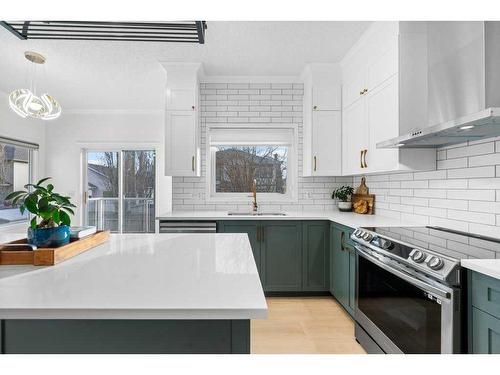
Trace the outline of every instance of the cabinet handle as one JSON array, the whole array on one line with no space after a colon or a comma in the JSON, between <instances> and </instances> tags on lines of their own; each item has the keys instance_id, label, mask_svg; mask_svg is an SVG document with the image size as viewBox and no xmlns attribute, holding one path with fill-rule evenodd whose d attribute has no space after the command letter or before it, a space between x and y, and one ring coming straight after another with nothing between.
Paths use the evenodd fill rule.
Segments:
<instances>
[{"instance_id":1,"label":"cabinet handle","mask_svg":"<svg viewBox=\"0 0 500 375\"><path fill-rule=\"evenodd\" d=\"M317 106L315 104L313 107L313 110L317 110Z\"/></svg>"},{"instance_id":2,"label":"cabinet handle","mask_svg":"<svg viewBox=\"0 0 500 375\"><path fill-rule=\"evenodd\" d=\"M317 158L318 157L314 156L314 171L318 170L317 169Z\"/></svg>"},{"instance_id":3,"label":"cabinet handle","mask_svg":"<svg viewBox=\"0 0 500 375\"><path fill-rule=\"evenodd\" d=\"M360 96L363 95L364 91L362 89L359 93Z\"/></svg>"},{"instance_id":4,"label":"cabinet handle","mask_svg":"<svg viewBox=\"0 0 500 375\"><path fill-rule=\"evenodd\" d=\"M360 167L363 168L364 168L363 161L363 150L361 150L360 153Z\"/></svg>"},{"instance_id":5,"label":"cabinet handle","mask_svg":"<svg viewBox=\"0 0 500 375\"><path fill-rule=\"evenodd\" d=\"M363 158L364 168L367 168L368 167L366 161L367 149L365 149L363 154Z\"/></svg>"},{"instance_id":6,"label":"cabinet handle","mask_svg":"<svg viewBox=\"0 0 500 375\"><path fill-rule=\"evenodd\" d=\"M340 239L341 245L341 251L345 251L344 243L345 233L343 230L341 233L341 241Z\"/></svg>"},{"instance_id":7,"label":"cabinet handle","mask_svg":"<svg viewBox=\"0 0 500 375\"><path fill-rule=\"evenodd\" d=\"M195 110L195 106L193 104L192 109L193 110Z\"/></svg>"},{"instance_id":8,"label":"cabinet handle","mask_svg":"<svg viewBox=\"0 0 500 375\"><path fill-rule=\"evenodd\" d=\"M192 170L194 173L195 169L195 156L192 156Z\"/></svg>"}]
</instances>

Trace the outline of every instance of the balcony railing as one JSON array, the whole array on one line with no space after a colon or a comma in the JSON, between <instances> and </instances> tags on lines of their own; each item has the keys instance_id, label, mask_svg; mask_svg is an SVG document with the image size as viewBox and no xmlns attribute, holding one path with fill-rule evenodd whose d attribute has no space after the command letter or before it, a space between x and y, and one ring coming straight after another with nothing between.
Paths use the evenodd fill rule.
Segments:
<instances>
[{"instance_id":1,"label":"balcony railing","mask_svg":"<svg viewBox=\"0 0 500 375\"><path fill-rule=\"evenodd\" d=\"M92 198L88 200L87 221L88 225L95 225L99 230L108 229L113 232L132 233L155 233L155 206L154 199L150 198L123 198L122 203L122 209L123 213L120 218L120 198Z\"/></svg>"}]
</instances>

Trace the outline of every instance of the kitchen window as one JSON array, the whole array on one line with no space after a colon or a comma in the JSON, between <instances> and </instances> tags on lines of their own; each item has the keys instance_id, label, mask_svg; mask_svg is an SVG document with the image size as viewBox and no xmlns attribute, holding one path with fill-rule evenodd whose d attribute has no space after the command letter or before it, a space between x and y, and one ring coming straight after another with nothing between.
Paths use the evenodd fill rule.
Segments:
<instances>
[{"instance_id":1,"label":"kitchen window","mask_svg":"<svg viewBox=\"0 0 500 375\"><path fill-rule=\"evenodd\" d=\"M214 127L209 128L207 138L209 143L207 159L209 162L207 168L210 172L208 178L209 199L217 201L248 201L255 180L259 200L270 202L274 201L295 200L296 157L295 150L295 128L290 126L282 127Z\"/></svg>"},{"instance_id":2,"label":"kitchen window","mask_svg":"<svg viewBox=\"0 0 500 375\"><path fill-rule=\"evenodd\" d=\"M0 137L0 225L26 221L28 220L28 212L21 214L19 210L20 204L13 205L5 201L6 196L14 191L24 190L24 185L33 182L33 161L39 145Z\"/></svg>"}]
</instances>

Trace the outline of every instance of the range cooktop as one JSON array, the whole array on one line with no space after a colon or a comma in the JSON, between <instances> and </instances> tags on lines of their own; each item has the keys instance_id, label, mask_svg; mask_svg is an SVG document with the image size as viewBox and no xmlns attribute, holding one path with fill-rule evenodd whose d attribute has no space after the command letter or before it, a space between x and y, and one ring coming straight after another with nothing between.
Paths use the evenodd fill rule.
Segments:
<instances>
[{"instance_id":1,"label":"range cooktop","mask_svg":"<svg viewBox=\"0 0 500 375\"><path fill-rule=\"evenodd\" d=\"M363 246L365 250L379 257L390 259L418 272L439 280L458 281L454 275L459 268L461 259L472 258L495 258L495 252L500 252L500 239L496 239L463 232L456 231L438 227L422 226L424 227L382 227L358 228L351 237L354 241Z\"/></svg>"}]
</instances>

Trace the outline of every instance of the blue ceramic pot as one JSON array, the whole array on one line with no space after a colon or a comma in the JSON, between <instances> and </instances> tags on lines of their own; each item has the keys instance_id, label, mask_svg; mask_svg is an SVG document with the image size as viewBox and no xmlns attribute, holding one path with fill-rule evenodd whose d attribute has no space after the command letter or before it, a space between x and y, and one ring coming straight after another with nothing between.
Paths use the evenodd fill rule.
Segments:
<instances>
[{"instance_id":1,"label":"blue ceramic pot","mask_svg":"<svg viewBox=\"0 0 500 375\"><path fill-rule=\"evenodd\" d=\"M59 247L66 244L70 242L70 227L66 225L62 225L52 228L46 228L36 229L28 228L27 237L29 243L34 245L40 248L47 247Z\"/></svg>"}]
</instances>

